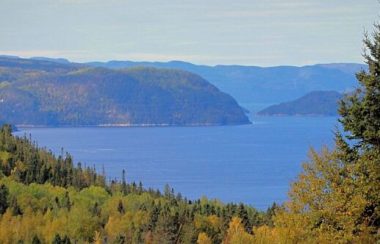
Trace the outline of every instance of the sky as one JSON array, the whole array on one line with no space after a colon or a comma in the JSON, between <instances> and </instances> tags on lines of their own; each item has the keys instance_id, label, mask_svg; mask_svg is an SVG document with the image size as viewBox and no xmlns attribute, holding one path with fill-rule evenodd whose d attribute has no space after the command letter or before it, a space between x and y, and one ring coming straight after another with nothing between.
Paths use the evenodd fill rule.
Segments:
<instances>
[{"instance_id":1,"label":"sky","mask_svg":"<svg viewBox=\"0 0 380 244\"><path fill-rule=\"evenodd\" d=\"M0 0L0 55L17 55L23 57L43 56L48 57L63 57L75 62L118 60L149 61L158 61L181 60L201 64L213 65L218 64L232 64L266 66L287 65L305 65L319 63L348 62L363 62L362 54L363 50L362 40L364 31L372 32L374 23L379 20L380 3L376 0L32 0Z\"/></svg>"}]
</instances>

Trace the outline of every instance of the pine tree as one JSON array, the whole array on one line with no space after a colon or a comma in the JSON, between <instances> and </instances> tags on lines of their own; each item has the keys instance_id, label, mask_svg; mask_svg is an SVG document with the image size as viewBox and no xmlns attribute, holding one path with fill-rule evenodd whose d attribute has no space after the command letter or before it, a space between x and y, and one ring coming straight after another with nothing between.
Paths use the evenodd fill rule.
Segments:
<instances>
[{"instance_id":1,"label":"pine tree","mask_svg":"<svg viewBox=\"0 0 380 244\"><path fill-rule=\"evenodd\" d=\"M9 208L10 207L12 211L12 214L16 216L18 215L22 215L23 213L18 203L17 198L14 197L12 198L11 199Z\"/></svg>"},{"instance_id":2,"label":"pine tree","mask_svg":"<svg viewBox=\"0 0 380 244\"><path fill-rule=\"evenodd\" d=\"M61 239L61 244L71 244L71 240L70 239L66 234L62 240Z\"/></svg>"},{"instance_id":3,"label":"pine tree","mask_svg":"<svg viewBox=\"0 0 380 244\"><path fill-rule=\"evenodd\" d=\"M37 238L39 237L35 235L32 240L32 244L41 244L41 242L39 238Z\"/></svg>"},{"instance_id":4,"label":"pine tree","mask_svg":"<svg viewBox=\"0 0 380 244\"><path fill-rule=\"evenodd\" d=\"M1 185L0 186L0 214L6 213L5 212L8 207L8 198L9 192L7 187L3 184Z\"/></svg>"},{"instance_id":5,"label":"pine tree","mask_svg":"<svg viewBox=\"0 0 380 244\"><path fill-rule=\"evenodd\" d=\"M120 214L124 214L125 212L124 206L122 200L119 200L118 204L117 209Z\"/></svg>"},{"instance_id":6,"label":"pine tree","mask_svg":"<svg viewBox=\"0 0 380 244\"><path fill-rule=\"evenodd\" d=\"M68 191L66 191L64 197L63 196L61 207L68 208L66 209L70 211L72 205L69 195Z\"/></svg>"},{"instance_id":7,"label":"pine tree","mask_svg":"<svg viewBox=\"0 0 380 244\"><path fill-rule=\"evenodd\" d=\"M58 234L56 234L52 242L52 244L61 244L62 241L60 235Z\"/></svg>"},{"instance_id":8,"label":"pine tree","mask_svg":"<svg viewBox=\"0 0 380 244\"><path fill-rule=\"evenodd\" d=\"M122 188L121 190L124 195L128 194L129 193L127 188L126 179L126 173L124 169L122 171L122 181L121 188Z\"/></svg>"},{"instance_id":9,"label":"pine tree","mask_svg":"<svg viewBox=\"0 0 380 244\"><path fill-rule=\"evenodd\" d=\"M364 38L365 52L364 57L369 69L368 72L364 71L359 72L357 76L360 86L352 95L348 95L345 99L341 101L339 112L342 117L340 120L344 127L345 131L350 132L349 139L353 139L358 140L359 146L375 147L378 150L380 150L380 25L376 24L372 39L367 33Z\"/></svg>"}]
</instances>

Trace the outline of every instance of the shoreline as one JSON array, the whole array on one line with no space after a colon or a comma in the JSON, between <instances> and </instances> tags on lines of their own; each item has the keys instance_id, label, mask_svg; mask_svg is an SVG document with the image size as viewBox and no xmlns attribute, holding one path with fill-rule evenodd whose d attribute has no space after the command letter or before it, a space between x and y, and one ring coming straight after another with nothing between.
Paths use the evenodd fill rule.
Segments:
<instances>
[{"instance_id":1,"label":"shoreline","mask_svg":"<svg viewBox=\"0 0 380 244\"><path fill-rule=\"evenodd\" d=\"M109 124L87 125L57 125L53 126L45 125L39 125L19 124L15 124L16 128L22 129L37 128L128 128L139 127L143 128L154 127L204 127L225 126L232 126L251 125L252 123L250 120L248 123L220 124L204 123L203 125L202 123L198 124Z\"/></svg>"}]
</instances>

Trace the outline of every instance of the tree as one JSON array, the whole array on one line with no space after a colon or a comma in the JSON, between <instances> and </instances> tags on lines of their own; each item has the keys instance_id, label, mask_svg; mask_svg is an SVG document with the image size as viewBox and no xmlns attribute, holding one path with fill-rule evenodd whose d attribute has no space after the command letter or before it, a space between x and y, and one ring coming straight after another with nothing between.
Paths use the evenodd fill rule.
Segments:
<instances>
[{"instance_id":1,"label":"tree","mask_svg":"<svg viewBox=\"0 0 380 244\"><path fill-rule=\"evenodd\" d=\"M5 212L8 207L8 198L9 192L7 187L3 184L1 184L0 187L0 214L6 213Z\"/></svg>"},{"instance_id":2,"label":"tree","mask_svg":"<svg viewBox=\"0 0 380 244\"><path fill-rule=\"evenodd\" d=\"M341 116L340 120L345 130L348 134L347 137L354 146L351 146L343 140L341 136L337 137L337 146L345 157L341 160L346 160L347 168L351 174L352 183L355 187L360 189L360 194L364 199L366 203L360 217L357 221L359 223L364 223L376 231L380 231L380 24L375 24L372 36L365 34L364 41L365 51L364 55L365 61L368 65L368 71L360 71L357 76L360 86L353 94L346 97L340 104L339 112Z\"/></svg>"},{"instance_id":3,"label":"tree","mask_svg":"<svg viewBox=\"0 0 380 244\"><path fill-rule=\"evenodd\" d=\"M335 149L331 151L324 147L321 153L311 150L309 163L304 164L304 170L299 176L297 181L292 185L290 193L290 201L286 205L287 209L283 211L279 210L275 219L276 230L287 230L286 236L294 242L319 242L324 243L338 240L351 243L373 243L380 238L380 123L380 26L375 24L375 31L372 39L365 34L364 43L366 50L364 56L369 67L368 72L364 71L359 72L356 76L361 86L352 94L347 96L341 101L339 111L341 116L340 120L346 133L337 132L335 136Z\"/></svg>"},{"instance_id":4,"label":"tree","mask_svg":"<svg viewBox=\"0 0 380 244\"><path fill-rule=\"evenodd\" d=\"M10 206L9 207L11 208L13 216L14 215L22 215L23 213L21 209L20 205L19 205L16 197L12 197L10 202Z\"/></svg>"},{"instance_id":5,"label":"tree","mask_svg":"<svg viewBox=\"0 0 380 244\"><path fill-rule=\"evenodd\" d=\"M202 232L200 233L199 233L197 241L197 244L212 244L212 240L208 237L206 233Z\"/></svg>"},{"instance_id":6,"label":"tree","mask_svg":"<svg viewBox=\"0 0 380 244\"><path fill-rule=\"evenodd\" d=\"M121 190L124 195L128 194L129 193L127 188L126 179L126 175L125 177L126 173L124 169L122 171L122 183L121 188L122 188Z\"/></svg>"},{"instance_id":7,"label":"tree","mask_svg":"<svg viewBox=\"0 0 380 244\"><path fill-rule=\"evenodd\" d=\"M125 209L122 201L121 198L118 203L117 210L120 214L124 214L125 213Z\"/></svg>"},{"instance_id":8,"label":"tree","mask_svg":"<svg viewBox=\"0 0 380 244\"><path fill-rule=\"evenodd\" d=\"M32 244L41 244L41 242L39 238L37 238L39 237L35 235L32 240Z\"/></svg>"},{"instance_id":9,"label":"tree","mask_svg":"<svg viewBox=\"0 0 380 244\"><path fill-rule=\"evenodd\" d=\"M253 236L245 232L243 224L241 223L241 219L237 217L233 217L229 223L229 227L227 231L227 234L223 243L228 244L235 244L252 243L253 241Z\"/></svg>"},{"instance_id":10,"label":"tree","mask_svg":"<svg viewBox=\"0 0 380 244\"><path fill-rule=\"evenodd\" d=\"M62 240L59 234L56 234L52 242L52 244L61 244Z\"/></svg>"},{"instance_id":11,"label":"tree","mask_svg":"<svg viewBox=\"0 0 380 244\"><path fill-rule=\"evenodd\" d=\"M358 144L361 146L366 146L375 147L378 151L380 148L380 25L376 24L372 40L367 33L364 38L365 52L364 57L369 69L368 72L364 71L359 72L357 76L360 86L353 94L346 96L346 98L341 101L340 105L339 112L342 117L340 121L344 127L345 131L350 132L349 138L358 140Z\"/></svg>"},{"instance_id":12,"label":"tree","mask_svg":"<svg viewBox=\"0 0 380 244\"><path fill-rule=\"evenodd\" d=\"M61 242L61 244L71 244L71 240L70 239L67 235L65 235Z\"/></svg>"},{"instance_id":13,"label":"tree","mask_svg":"<svg viewBox=\"0 0 380 244\"><path fill-rule=\"evenodd\" d=\"M61 207L68 208L66 209L70 211L72 203L71 205L71 202L68 191L66 191L62 200L62 202Z\"/></svg>"}]
</instances>

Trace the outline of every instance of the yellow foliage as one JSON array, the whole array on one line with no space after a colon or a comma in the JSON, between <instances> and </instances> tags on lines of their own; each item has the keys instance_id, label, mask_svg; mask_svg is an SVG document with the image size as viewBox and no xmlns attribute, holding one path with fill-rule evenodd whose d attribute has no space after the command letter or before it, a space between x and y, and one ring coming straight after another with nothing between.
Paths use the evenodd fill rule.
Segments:
<instances>
[{"instance_id":1,"label":"yellow foliage","mask_svg":"<svg viewBox=\"0 0 380 244\"><path fill-rule=\"evenodd\" d=\"M95 231L94 240L94 244L102 244L103 242L101 233L99 231Z\"/></svg>"},{"instance_id":2,"label":"yellow foliage","mask_svg":"<svg viewBox=\"0 0 380 244\"><path fill-rule=\"evenodd\" d=\"M253 236L249 234L245 231L244 227L241 222L241 219L237 217L233 217L229 224L229 228L227 232L227 234L223 243L226 244L247 244L255 242Z\"/></svg>"},{"instance_id":3,"label":"yellow foliage","mask_svg":"<svg viewBox=\"0 0 380 244\"><path fill-rule=\"evenodd\" d=\"M377 231L366 225L370 222L362 219L365 212L367 207L371 205L366 196L366 189L377 189L379 184L361 179L360 170L354 169L360 165L368 164L372 167L366 166L368 169L375 168L374 174L380 175L379 165L370 160L363 162L361 157L355 164L346 164L342 162L337 151L330 152L326 148L319 154L312 150L310 154L311 162L304 165L304 170L299 176L298 180L292 185L290 193L290 201L285 205L286 209L282 211L278 211L274 219L278 240L287 240L291 242L304 243L362 243L363 240L374 242L376 237L369 234Z\"/></svg>"},{"instance_id":4,"label":"yellow foliage","mask_svg":"<svg viewBox=\"0 0 380 244\"><path fill-rule=\"evenodd\" d=\"M206 233L202 232L200 233L199 233L197 241L197 244L212 244L212 242L210 238L208 237Z\"/></svg>"}]
</instances>

